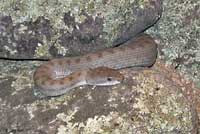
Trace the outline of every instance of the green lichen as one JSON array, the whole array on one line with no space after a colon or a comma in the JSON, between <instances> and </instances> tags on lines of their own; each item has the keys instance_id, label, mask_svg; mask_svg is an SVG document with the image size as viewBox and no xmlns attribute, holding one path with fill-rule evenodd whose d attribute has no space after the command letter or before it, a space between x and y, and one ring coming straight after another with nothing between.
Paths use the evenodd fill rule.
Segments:
<instances>
[{"instance_id":1,"label":"green lichen","mask_svg":"<svg viewBox=\"0 0 200 134\"><path fill-rule=\"evenodd\" d=\"M200 85L200 50L200 28L199 9L200 1L198 0L186 0L184 1L177 0L173 1L163 1L163 14L157 26L148 31L154 34L155 35L159 35L159 37L161 37L160 45L163 46L162 53L163 51L164 57L162 57L163 58L170 64L174 64L186 77L195 81L196 81L197 85Z\"/></svg>"},{"instance_id":2,"label":"green lichen","mask_svg":"<svg viewBox=\"0 0 200 134\"><path fill-rule=\"evenodd\" d=\"M140 74L138 78L136 79L142 83L136 87L137 91L138 91L142 94L137 99L138 102L134 104L134 108L138 108L140 110L138 116L135 120L144 120L143 122L147 129L149 133L163 133L161 132L169 133L177 129L178 130L182 132L187 132L192 129L192 124L191 120L192 116L190 110L190 106L186 104L188 103L181 100L183 100L183 96L181 93L173 92L175 91L172 92L161 84L158 83L153 80L153 78L148 78L146 77L142 74ZM154 89L159 89L158 91ZM146 114L148 116L143 116Z\"/></svg>"},{"instance_id":3,"label":"green lichen","mask_svg":"<svg viewBox=\"0 0 200 134\"><path fill-rule=\"evenodd\" d=\"M149 2L151 1L147 0L140 0L138 1L139 7L143 9L145 6L145 5L149 5Z\"/></svg>"},{"instance_id":4,"label":"green lichen","mask_svg":"<svg viewBox=\"0 0 200 134\"><path fill-rule=\"evenodd\" d=\"M126 114L122 115L120 115L116 112L111 112L109 115L105 116L104 115L100 116L96 116L93 118L88 118L85 123L81 122L82 123L71 123L70 120L72 120L68 117L74 118L73 117L74 111L71 115L73 116L68 116L63 113L57 115L57 117L58 119L63 121L66 122L67 125L66 126L60 125L60 127L58 129L58 134L69 133L79 133L90 134L95 133L114 134L118 134L125 133L127 134L135 131L136 133L136 130L138 134L141 133L141 134L143 133L139 131L141 130L137 130L137 124L136 126L134 125L138 123L133 123L130 118L128 118Z\"/></svg>"},{"instance_id":5,"label":"green lichen","mask_svg":"<svg viewBox=\"0 0 200 134\"><path fill-rule=\"evenodd\" d=\"M107 34L104 38L111 42L112 41L117 38L121 26L126 24L128 26L134 23L135 21L135 16L133 14L133 9L132 11L134 4L133 6L133 1L119 1L117 2L112 2L106 5L105 8L106 6L105 10L101 9L100 8L100 12L101 10L105 11L102 13L105 19L104 22L104 27L103 31ZM100 7L103 8L105 7Z\"/></svg>"},{"instance_id":6,"label":"green lichen","mask_svg":"<svg viewBox=\"0 0 200 134\"><path fill-rule=\"evenodd\" d=\"M37 55L34 57L39 57L48 56L46 57L50 56L48 49L49 51L49 45L47 44L41 45L43 44L38 44L38 46L35 51L35 55Z\"/></svg>"}]
</instances>

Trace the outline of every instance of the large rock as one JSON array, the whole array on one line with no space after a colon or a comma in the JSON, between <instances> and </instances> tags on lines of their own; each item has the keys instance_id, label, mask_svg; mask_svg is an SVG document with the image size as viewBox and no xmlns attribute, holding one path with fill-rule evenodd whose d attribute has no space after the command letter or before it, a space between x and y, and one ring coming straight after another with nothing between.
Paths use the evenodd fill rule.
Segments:
<instances>
[{"instance_id":1,"label":"large rock","mask_svg":"<svg viewBox=\"0 0 200 134\"><path fill-rule=\"evenodd\" d=\"M156 37L158 37L160 52L160 57L165 60L169 64L173 64L177 70L178 70L188 78L186 79L192 79L200 89L200 27L199 29L200 23L200 1L198 0L187 0L183 1L177 0L170 1L166 0L164 1L163 2L163 11L161 19L158 22L149 32L150 33Z\"/></svg>"},{"instance_id":2,"label":"large rock","mask_svg":"<svg viewBox=\"0 0 200 134\"><path fill-rule=\"evenodd\" d=\"M194 94L187 94L190 92L197 91L200 89L194 89L187 83L171 68L166 67L163 63L158 61L154 67L150 69L144 69L140 70L128 69L121 70L125 77L124 82L116 86L104 87L99 87L85 86L72 90L64 95L56 98L39 99L33 95L33 85L32 76L34 65L37 63L29 62L5 62L5 61L0 64L1 79L0 86L0 116L1 120L0 125L0 133L3 134L9 133L32 134L55 134L56 132L59 134L75 134L82 133L86 134L101 133L115 134L118 133L132 133L136 134L153 133L180 133L189 134L187 133L197 134L198 128L198 116L196 110L196 108L200 106L199 91Z\"/></svg>"},{"instance_id":3,"label":"large rock","mask_svg":"<svg viewBox=\"0 0 200 134\"><path fill-rule=\"evenodd\" d=\"M122 43L127 40L133 37L155 23L160 18L162 9L160 0L147 0L143 1L139 0L134 1L130 0L124 1L120 0L102 1L81 1L83 0L73 1L69 0L54 2L53 1L48 3L37 0L33 2L28 0L18 3L18 1L14 2L5 1L0 3L3 8L0 8L3 15L0 18L0 57L4 58L21 59L45 58L69 55L77 55L101 49Z\"/></svg>"}]
</instances>

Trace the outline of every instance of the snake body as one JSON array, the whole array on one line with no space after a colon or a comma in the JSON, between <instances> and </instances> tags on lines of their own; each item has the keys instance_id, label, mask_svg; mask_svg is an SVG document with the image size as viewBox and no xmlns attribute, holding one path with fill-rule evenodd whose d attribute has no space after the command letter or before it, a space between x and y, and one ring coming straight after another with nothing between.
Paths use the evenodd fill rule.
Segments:
<instances>
[{"instance_id":1,"label":"snake body","mask_svg":"<svg viewBox=\"0 0 200 134\"><path fill-rule=\"evenodd\" d=\"M155 63L157 56L157 45L153 39L148 35L144 34L137 37L133 40L131 40L124 44L118 47L110 48L81 56L61 58L57 59L53 59L43 64L37 68L33 76L35 84L35 88L40 92L46 96L54 96L61 95L72 89L81 85L114 85L119 83L123 80L123 76L116 70L118 69L130 67L147 67L152 65Z\"/></svg>"}]
</instances>

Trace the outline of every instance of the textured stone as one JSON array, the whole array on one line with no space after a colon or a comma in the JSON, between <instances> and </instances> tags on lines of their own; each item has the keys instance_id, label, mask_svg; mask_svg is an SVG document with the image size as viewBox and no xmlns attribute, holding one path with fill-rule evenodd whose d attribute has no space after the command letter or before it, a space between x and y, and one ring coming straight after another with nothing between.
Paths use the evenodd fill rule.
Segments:
<instances>
[{"instance_id":1,"label":"textured stone","mask_svg":"<svg viewBox=\"0 0 200 134\"><path fill-rule=\"evenodd\" d=\"M105 87L99 87L85 86L72 90L61 97L40 99L33 95L33 86L32 75L35 62L15 62L1 61L0 72L0 110L0 116L1 120L0 125L0 133L4 134L13 132L22 134L43 133L53 134L54 133L76 134L81 133L87 134L96 133L107 133L111 134L122 133L133 133L137 134L152 133L190 133L197 134L198 128L198 115L195 109L200 105L198 95L194 96L189 96L188 92L196 91L200 90L192 88L176 73L173 68L166 67L163 63L158 61L154 67L150 69L139 69L141 70L127 69L121 70L125 77L125 80L120 85Z\"/></svg>"},{"instance_id":2,"label":"textured stone","mask_svg":"<svg viewBox=\"0 0 200 134\"><path fill-rule=\"evenodd\" d=\"M39 64L33 61L14 61L0 60L0 133L4 134L9 133L34 134L49 133L71 133L75 134L81 132L85 134L97 132L102 133L183 133L187 133L197 134L199 128L200 106L200 89L191 81L178 74L176 69L180 69L185 74L198 82L199 70L199 17L199 0L190 0L182 1L177 0L173 1L163 1L164 8L162 18L149 32L156 36L159 46L160 58L164 59L168 62L175 65L168 67L162 62L158 62L152 69L148 69L137 71L130 69L121 70L125 76L125 80L122 84L111 87L94 87L86 86L75 89L63 96L55 98L40 99L33 95L33 89L34 87L32 77L34 70ZM133 29L144 29L160 17L161 10L160 1L149 2L148 0L141 0L119 1L114 3L106 0L93 2L62 0L45 2L42 0L24 0L12 1L7 0L0 4L1 15L0 24L0 57L9 58L37 58L41 59L53 56L73 55L77 55L117 44L124 41L139 31ZM150 21L144 22L143 15ZM130 9L135 9L136 12L130 12ZM85 12L80 13L83 8ZM139 16L135 20L135 15ZM129 17L133 14L133 18Z\"/></svg>"},{"instance_id":3,"label":"textured stone","mask_svg":"<svg viewBox=\"0 0 200 134\"><path fill-rule=\"evenodd\" d=\"M178 70L188 78L186 79L191 79L196 82L196 86L200 87L200 1L198 0L188 0L182 1L178 0L170 1L165 0L167 1L163 1L163 11L162 16L158 23L151 29L148 32L157 37L159 43L160 51L160 58L164 59L168 64L170 64L174 65L177 70Z\"/></svg>"},{"instance_id":4,"label":"textured stone","mask_svg":"<svg viewBox=\"0 0 200 134\"><path fill-rule=\"evenodd\" d=\"M79 0L75 1L67 0L58 0L57 2L51 1L47 3L40 0L33 1L29 0L18 0L20 1L13 2L5 1L0 3L0 11L2 14L0 17L0 58L25 59L31 59L35 58L42 59L61 56L78 55L116 45L121 43L133 37L155 23L159 18L161 14L161 8L162 6L160 0L128 0L126 1L122 0L100 1L85 1ZM17 10L17 12L15 11L14 6Z\"/></svg>"}]
</instances>

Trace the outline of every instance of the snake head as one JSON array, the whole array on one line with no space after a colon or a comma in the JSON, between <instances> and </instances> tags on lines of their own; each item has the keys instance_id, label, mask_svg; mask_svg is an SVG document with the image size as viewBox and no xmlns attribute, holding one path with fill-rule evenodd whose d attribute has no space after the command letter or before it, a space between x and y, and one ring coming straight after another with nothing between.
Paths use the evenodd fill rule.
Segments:
<instances>
[{"instance_id":1,"label":"snake head","mask_svg":"<svg viewBox=\"0 0 200 134\"><path fill-rule=\"evenodd\" d=\"M110 85L114 85L118 84L123 81L124 78L122 74L116 70L111 68L105 67L98 67L96 68L90 69L87 74L86 80L89 85L104 86Z\"/></svg>"}]
</instances>

